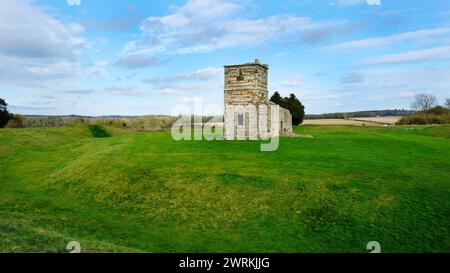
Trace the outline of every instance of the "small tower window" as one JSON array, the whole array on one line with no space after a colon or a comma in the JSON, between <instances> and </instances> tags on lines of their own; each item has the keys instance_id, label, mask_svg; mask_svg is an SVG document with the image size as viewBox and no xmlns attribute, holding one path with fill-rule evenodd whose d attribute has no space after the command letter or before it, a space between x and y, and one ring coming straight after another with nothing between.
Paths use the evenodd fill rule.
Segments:
<instances>
[{"instance_id":1,"label":"small tower window","mask_svg":"<svg viewBox=\"0 0 450 273\"><path fill-rule=\"evenodd\" d=\"M244 126L244 115L242 114L238 114L238 126Z\"/></svg>"},{"instance_id":2,"label":"small tower window","mask_svg":"<svg viewBox=\"0 0 450 273\"><path fill-rule=\"evenodd\" d=\"M237 80L239 81L243 81L244 79L243 73L241 69L239 69L238 72L239 76L238 74Z\"/></svg>"}]
</instances>

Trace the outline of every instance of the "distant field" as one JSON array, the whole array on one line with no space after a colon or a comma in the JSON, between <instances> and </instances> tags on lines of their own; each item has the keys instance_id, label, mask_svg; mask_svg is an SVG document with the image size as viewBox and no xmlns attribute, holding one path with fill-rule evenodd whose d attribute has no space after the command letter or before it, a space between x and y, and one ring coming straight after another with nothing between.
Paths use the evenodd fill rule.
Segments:
<instances>
[{"instance_id":1,"label":"distant field","mask_svg":"<svg viewBox=\"0 0 450 273\"><path fill-rule=\"evenodd\" d=\"M352 120L364 122L371 122L385 124L395 125L402 117L398 116L388 116L386 117L375 117L357 118L352 118Z\"/></svg>"},{"instance_id":2,"label":"distant field","mask_svg":"<svg viewBox=\"0 0 450 273\"><path fill-rule=\"evenodd\" d=\"M83 252L367 252L366 246L369 241L379 241L383 252L450 252L450 126L427 127L333 126L306 125L295 129L296 133L312 135L314 139L282 138L277 152L261 153L257 141L174 142L168 132L141 132L97 126L78 126L50 128L0 129L0 252L65 252L66 244L72 240L80 241Z\"/></svg>"},{"instance_id":3,"label":"distant field","mask_svg":"<svg viewBox=\"0 0 450 273\"><path fill-rule=\"evenodd\" d=\"M385 124L393 125L402 118L401 117L393 116L387 117L371 117L363 118L341 119L316 119L304 120L303 124L306 125L366 125L379 126Z\"/></svg>"},{"instance_id":4,"label":"distant field","mask_svg":"<svg viewBox=\"0 0 450 273\"><path fill-rule=\"evenodd\" d=\"M302 125L361 125L365 124L370 125L381 126L378 123L366 122L357 121L349 119L314 119L312 120L304 120Z\"/></svg>"}]
</instances>

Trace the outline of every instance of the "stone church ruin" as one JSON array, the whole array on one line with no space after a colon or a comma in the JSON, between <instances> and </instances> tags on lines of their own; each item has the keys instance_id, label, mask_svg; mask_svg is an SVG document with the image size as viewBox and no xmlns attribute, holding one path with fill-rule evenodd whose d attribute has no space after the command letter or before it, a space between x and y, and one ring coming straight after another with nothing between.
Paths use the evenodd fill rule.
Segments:
<instances>
[{"instance_id":1,"label":"stone church ruin","mask_svg":"<svg viewBox=\"0 0 450 273\"><path fill-rule=\"evenodd\" d=\"M292 134L292 117L289 111L269 101L268 94L268 74L269 66L266 64L261 64L257 58L254 62L236 65L230 65L224 66L224 102L225 106L224 119L224 135L226 140L252 140L267 139L275 136Z\"/></svg>"}]
</instances>

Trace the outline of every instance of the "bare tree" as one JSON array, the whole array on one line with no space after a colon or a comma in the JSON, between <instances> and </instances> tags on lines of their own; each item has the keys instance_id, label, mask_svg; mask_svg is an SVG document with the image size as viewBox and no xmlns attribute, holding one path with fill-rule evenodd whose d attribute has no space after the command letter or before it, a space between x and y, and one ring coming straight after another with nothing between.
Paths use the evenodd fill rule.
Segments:
<instances>
[{"instance_id":1,"label":"bare tree","mask_svg":"<svg viewBox=\"0 0 450 273\"><path fill-rule=\"evenodd\" d=\"M444 103L447 108L450 109L450 98L446 98L446 99L445 103Z\"/></svg>"},{"instance_id":2,"label":"bare tree","mask_svg":"<svg viewBox=\"0 0 450 273\"><path fill-rule=\"evenodd\" d=\"M428 110L437 105L437 100L435 96L426 94L419 94L415 96L415 100L412 104L411 107L415 110L420 111L424 111Z\"/></svg>"}]
</instances>

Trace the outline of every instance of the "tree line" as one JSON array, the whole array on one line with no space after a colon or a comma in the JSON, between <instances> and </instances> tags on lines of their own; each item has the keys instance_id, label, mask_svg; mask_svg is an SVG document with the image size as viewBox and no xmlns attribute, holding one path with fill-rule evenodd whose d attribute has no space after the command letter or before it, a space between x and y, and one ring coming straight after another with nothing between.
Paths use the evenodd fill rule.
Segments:
<instances>
[{"instance_id":1,"label":"tree line","mask_svg":"<svg viewBox=\"0 0 450 273\"><path fill-rule=\"evenodd\" d=\"M281 95L277 92L275 92L270 99L270 101L290 111L290 112L292 116L292 124L295 125L299 125L304 122L303 121L305 116L305 108L298 98L293 94L291 94L287 97L281 97Z\"/></svg>"},{"instance_id":2,"label":"tree line","mask_svg":"<svg viewBox=\"0 0 450 273\"><path fill-rule=\"evenodd\" d=\"M353 118L372 117L376 117L381 116L379 117L390 116L406 116L415 113L415 110L395 109L390 110L373 110L367 111L345 112L328 113L320 114L312 114L304 116L307 119L344 119Z\"/></svg>"},{"instance_id":3,"label":"tree line","mask_svg":"<svg viewBox=\"0 0 450 273\"><path fill-rule=\"evenodd\" d=\"M437 98L435 96L427 94L419 94L415 96L414 100L411 105L411 108L417 111L411 115L403 117L398 123L400 125L418 125L441 124L450 124L450 98L446 98L444 102L443 106L439 105Z\"/></svg>"},{"instance_id":4,"label":"tree line","mask_svg":"<svg viewBox=\"0 0 450 273\"><path fill-rule=\"evenodd\" d=\"M443 106L440 106L435 96L426 94L417 94L411 106L412 110L399 109L389 110L360 111L356 112L338 113L330 113L314 115L305 115L305 107L295 95L291 94L287 97L283 97L276 91L269 100L280 106L289 110L292 116L292 121L293 125L300 125L305 118L310 119L322 119L345 118L373 117L380 116L404 116L398 124L430 124L435 123L442 124L446 124L450 123L450 98L445 99ZM9 127L18 128L24 127L25 117L19 115L15 115L9 112L7 108L8 105L4 99L0 97L0 128L5 127L10 121ZM104 119L110 122L114 119Z\"/></svg>"}]
</instances>

